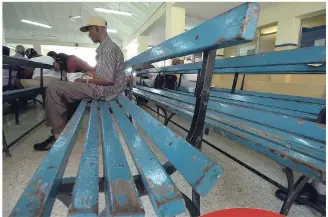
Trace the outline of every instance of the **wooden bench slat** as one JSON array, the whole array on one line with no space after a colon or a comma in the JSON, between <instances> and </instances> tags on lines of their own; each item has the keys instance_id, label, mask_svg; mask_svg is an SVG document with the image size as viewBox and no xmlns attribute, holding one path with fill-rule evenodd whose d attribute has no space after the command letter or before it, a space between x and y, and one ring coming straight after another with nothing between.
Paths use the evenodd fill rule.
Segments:
<instances>
[{"instance_id":1,"label":"wooden bench slat","mask_svg":"<svg viewBox=\"0 0 328 217\"><path fill-rule=\"evenodd\" d=\"M98 217L98 116L97 101L93 100L91 106L86 137L84 144L83 150L78 171L75 182L72 195L72 204L68 213L68 217L81 217L86 215L91 216Z\"/></svg>"},{"instance_id":2,"label":"wooden bench slat","mask_svg":"<svg viewBox=\"0 0 328 217\"><path fill-rule=\"evenodd\" d=\"M317 67L309 66L305 64L298 64L296 65L287 65L269 66L265 66L243 67L236 67L222 68L214 69L213 74L232 74L236 73L247 74L264 74L268 73L273 74L286 74L288 71L288 74L324 74L326 71L326 65L324 65ZM184 71L178 71L178 72L178 74L198 74L198 70L188 70ZM176 74L177 72L177 71L173 71L172 69L166 69L169 71L161 71L161 73L166 74Z\"/></svg>"},{"instance_id":3,"label":"wooden bench slat","mask_svg":"<svg viewBox=\"0 0 328 217\"><path fill-rule=\"evenodd\" d=\"M39 93L43 90L39 87L33 87L29 88L26 88L17 90L13 90L5 91L1 94L3 94L3 101L5 102L10 100L19 98L20 97L24 97L34 95L40 94ZM44 89L46 88L45 86Z\"/></svg>"},{"instance_id":4,"label":"wooden bench slat","mask_svg":"<svg viewBox=\"0 0 328 217\"><path fill-rule=\"evenodd\" d=\"M264 67L268 67L268 69L274 66L278 67L282 67L282 69L288 69L288 67L294 67L292 65L304 65L314 63L326 63L326 51L325 46L318 46L312 47L300 48L291 50L271 52L263 54L250 55L246 56L230 58L226 58L220 59L215 60L214 72L216 72L233 69L241 68L237 70L244 73L247 73L247 67L253 67L259 70ZM154 68L140 71L135 73L148 73L169 72L190 71L194 73L202 68L202 62L201 62L187 64ZM321 70L326 67L324 66L317 67L322 69L318 72L316 71L315 67L306 74L311 74L311 71L316 74L318 73L323 74L326 72ZM267 71L267 74L272 74L272 71ZM305 68L311 68L311 66L305 66ZM285 65L289 65L291 66L283 66ZM251 70L250 73L254 73Z\"/></svg>"},{"instance_id":5,"label":"wooden bench slat","mask_svg":"<svg viewBox=\"0 0 328 217\"><path fill-rule=\"evenodd\" d=\"M130 171L129 166L115 128L113 122L111 115L109 111L109 107L107 103L101 101L100 106L100 112L102 139L104 171L105 183L105 190L106 206L109 208L110 216L125 216L142 217L145 213L136 188L133 177Z\"/></svg>"},{"instance_id":6,"label":"wooden bench slat","mask_svg":"<svg viewBox=\"0 0 328 217\"><path fill-rule=\"evenodd\" d=\"M316 159L325 159L326 153L322 150L325 150L325 143L300 137L293 134L287 133L278 129L278 130L269 126L242 119L222 113L219 114L214 111L208 110L206 116L208 121L208 118L215 120L223 126L225 124L239 129L255 135L256 136L260 136L269 141L269 140L278 144L277 150L278 149L283 153L293 155L293 153L289 150L296 150L297 152L295 156L296 158L300 153L305 156L301 157L306 159L310 162L312 161L316 162ZM157 101L166 102L176 107L180 107L184 109L189 111L189 119L191 114L193 114L194 106L190 104L181 103L173 99L170 99L159 96L157 96L151 99Z\"/></svg>"},{"instance_id":7,"label":"wooden bench slat","mask_svg":"<svg viewBox=\"0 0 328 217\"><path fill-rule=\"evenodd\" d=\"M119 101L123 106L123 107L134 119L147 135L151 139L174 166L200 195L205 196L216 184L218 179L223 171L218 165L213 163L207 156L195 148L182 138L170 130L150 115L134 104L125 97L119 96Z\"/></svg>"},{"instance_id":8,"label":"wooden bench slat","mask_svg":"<svg viewBox=\"0 0 328 217\"><path fill-rule=\"evenodd\" d=\"M316 98L297 96L287 95L270 93L240 90L235 90L235 94L249 96L256 96L262 98L277 99L286 101L291 102L298 102L311 104L323 106L326 104L325 99L321 98ZM194 96L194 92L189 92L178 90L180 89L173 90L167 89L166 91L190 96ZM225 88L211 88L211 92L213 91L229 93L231 92L231 89ZM135 87L140 87L140 85L135 85Z\"/></svg>"},{"instance_id":9,"label":"wooden bench slat","mask_svg":"<svg viewBox=\"0 0 328 217\"><path fill-rule=\"evenodd\" d=\"M32 61L31 60L23 59L7 56L3 56L3 64L14 65L12 66L28 67L37 68L41 68L41 65L43 69L52 69L53 67L53 65L46 64Z\"/></svg>"},{"instance_id":10,"label":"wooden bench slat","mask_svg":"<svg viewBox=\"0 0 328 217\"><path fill-rule=\"evenodd\" d=\"M241 107L235 107L227 105L227 104L210 101L208 104L208 109L214 110L248 120L269 126L275 128L294 133L294 134L298 134L302 137L307 137L315 139L322 141L325 141L325 127L322 125L304 120L298 120L292 117L283 116L261 111L255 111L250 109L246 109ZM179 101L182 101L193 105L195 100L187 97L189 96L176 95L172 97L173 94L165 91L148 88L149 92L153 92L161 95L170 97Z\"/></svg>"},{"instance_id":11,"label":"wooden bench slat","mask_svg":"<svg viewBox=\"0 0 328 217\"><path fill-rule=\"evenodd\" d=\"M291 110L291 112L296 111L305 113L305 111L310 114L315 114L315 115L319 114L319 113L323 107L323 106L305 103L295 102L287 102L284 100L274 99L260 98L256 96L245 96L241 95L222 92L215 91L211 91L210 94L210 99L220 98L225 99L232 100L238 102L245 102L250 103L278 108L282 108L284 109ZM136 87L140 89L141 89L158 94L163 95L161 94L177 97L179 97L179 94L172 92L164 91L152 88L145 87L141 86ZM186 99L195 101L195 97L191 96L183 96L187 98Z\"/></svg>"},{"instance_id":12,"label":"wooden bench slat","mask_svg":"<svg viewBox=\"0 0 328 217\"><path fill-rule=\"evenodd\" d=\"M209 99L210 103L211 101L216 102L221 102L225 104L232 105L236 105L236 106L249 108L257 110L270 112L282 115L285 115L307 120L313 121L317 119L317 114L311 114L303 112L290 110L285 108L279 108L266 105L257 104L255 103L251 103L247 101L239 101L227 98L223 98L211 97ZM169 94L172 94L177 100L182 91L178 92L170 91L165 91ZM182 96L185 96L192 101L193 101L193 105L195 102L195 98L193 94L182 94ZM144 87L140 86L135 86L135 88L148 91L148 90L149 89L144 89ZM154 89L155 93L157 89ZM153 92L153 90L149 90L151 92Z\"/></svg>"},{"instance_id":13,"label":"wooden bench slat","mask_svg":"<svg viewBox=\"0 0 328 217\"><path fill-rule=\"evenodd\" d=\"M244 43L254 39L258 20L259 10L259 5L256 3L245 3L211 19L193 28L186 32L172 38L136 56L125 62L125 68L141 65L145 63L151 63L176 57L180 57L189 54L201 52L201 51L227 47ZM210 30L211 34L207 34Z\"/></svg>"},{"instance_id":14,"label":"wooden bench slat","mask_svg":"<svg viewBox=\"0 0 328 217\"><path fill-rule=\"evenodd\" d=\"M263 154L284 165L294 169L315 178L322 178L322 172L325 173L325 157L321 160L317 160L308 156L304 155L305 153L300 150L298 150L302 152L297 153L297 150L294 151L284 150L283 146L276 141L275 143L272 141L267 140L267 137L262 137L261 134L255 135L231 125L233 124L228 125L224 122L220 122L214 119L211 119L207 114L206 122L206 126L212 129L222 135L227 136L231 139L250 148ZM189 110L192 106L188 104L168 99L168 98L156 95L152 95L148 93L141 93L136 92L136 94L140 96L144 96L146 99L154 101L161 106L191 120L193 115L193 110ZM318 149L322 148L319 144L318 146L313 146ZM289 145L297 148L294 143ZM290 156L294 156L295 158L290 159ZM263 133L264 135L267 131L267 128ZM237 124L240 120L239 118L236 122ZM315 145L311 143L307 143L310 145ZM310 164L309 161L310 161L315 164ZM325 147L324 142L322 145ZM276 151L279 149L281 152Z\"/></svg>"},{"instance_id":15,"label":"wooden bench slat","mask_svg":"<svg viewBox=\"0 0 328 217\"><path fill-rule=\"evenodd\" d=\"M206 114L207 118L211 118L223 124L227 124L256 135L257 136L262 136L266 139L276 142L281 145L284 150L287 147L297 149L297 147L302 147L305 155L312 153L315 156L311 156L314 158L318 157L319 158L325 159L325 152L322 151L325 149L325 142L319 142L312 138L303 138L302 135L298 136L264 124L254 122L253 120L249 120L234 116L233 116L228 113L222 113L221 110L208 110ZM162 101L166 102L176 107L180 107L184 109L189 111L189 114L193 114L194 109L194 105L186 102L180 102L172 98L164 98L166 97L156 95L156 96L150 98L157 102ZM231 120L228 123L223 121L225 119ZM141 95L147 96L146 92ZM285 152L290 150L288 148ZM219 111L221 113L216 113Z\"/></svg>"},{"instance_id":16,"label":"wooden bench slat","mask_svg":"<svg viewBox=\"0 0 328 217\"><path fill-rule=\"evenodd\" d=\"M231 99L233 100L247 102L265 105L279 108L283 108L291 110L310 113L315 114L319 114L319 113L323 107L318 105L304 103L296 102L286 102L285 100L273 99L263 98L259 98L255 96L246 96L227 93L221 92L211 92L209 96L213 97Z\"/></svg>"},{"instance_id":17,"label":"wooden bench slat","mask_svg":"<svg viewBox=\"0 0 328 217\"><path fill-rule=\"evenodd\" d=\"M325 99L317 98L306 97L298 96L287 95L270 93L259 92L251 91L240 90L236 90L235 93L240 95L244 95L257 96L263 98L270 98L284 100L289 101L293 101L306 103L313 104L324 105L326 104ZM230 92L231 90L232 89L220 88L211 88L211 91L226 92Z\"/></svg>"},{"instance_id":18,"label":"wooden bench slat","mask_svg":"<svg viewBox=\"0 0 328 217\"><path fill-rule=\"evenodd\" d=\"M109 102L109 103L129 149L146 189L152 204L158 216L164 217L165 216L174 216L185 212L185 208L184 199L163 167L154 154L143 139L142 139L137 131L116 103L117 102Z\"/></svg>"},{"instance_id":19,"label":"wooden bench slat","mask_svg":"<svg viewBox=\"0 0 328 217\"><path fill-rule=\"evenodd\" d=\"M62 133L49 152L40 164L40 166L28 184L12 212L9 217L19 217L23 216L28 217L34 217L49 216L51 212L56 196L57 190L66 167L70 155L75 142L78 131L86 108L87 100L83 100L78 107L72 118L70 120Z\"/></svg>"}]
</instances>

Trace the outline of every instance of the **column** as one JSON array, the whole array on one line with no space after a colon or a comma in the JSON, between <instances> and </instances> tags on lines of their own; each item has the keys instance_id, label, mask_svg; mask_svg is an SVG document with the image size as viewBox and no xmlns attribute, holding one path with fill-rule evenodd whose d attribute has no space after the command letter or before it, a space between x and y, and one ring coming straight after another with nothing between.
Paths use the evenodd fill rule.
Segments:
<instances>
[{"instance_id":1,"label":"column","mask_svg":"<svg viewBox=\"0 0 328 217\"><path fill-rule=\"evenodd\" d=\"M141 35L137 37L138 45L138 54L139 54L147 50L148 48L148 37L146 36Z\"/></svg>"},{"instance_id":2,"label":"column","mask_svg":"<svg viewBox=\"0 0 328 217\"><path fill-rule=\"evenodd\" d=\"M186 12L185 8L182 8L173 6L171 2L168 2L166 7L165 20L165 40L167 40L171 38L184 32L185 32L185 18ZM167 66L171 65L172 61L173 60L167 60L165 63L166 67Z\"/></svg>"},{"instance_id":3,"label":"column","mask_svg":"<svg viewBox=\"0 0 328 217\"><path fill-rule=\"evenodd\" d=\"M279 51L293 49L297 48L298 46L300 35L301 23L301 19L296 17L289 17L291 18L286 18L282 20L278 21L277 36L276 35L275 51ZM290 83L291 81L291 76L293 75L288 74L286 75L270 75L270 82L286 83Z\"/></svg>"},{"instance_id":4,"label":"column","mask_svg":"<svg viewBox=\"0 0 328 217\"><path fill-rule=\"evenodd\" d=\"M35 44L32 44L35 51L36 50L38 54L41 54L41 50L42 52L41 48L41 44L37 43L33 43Z\"/></svg>"}]
</instances>

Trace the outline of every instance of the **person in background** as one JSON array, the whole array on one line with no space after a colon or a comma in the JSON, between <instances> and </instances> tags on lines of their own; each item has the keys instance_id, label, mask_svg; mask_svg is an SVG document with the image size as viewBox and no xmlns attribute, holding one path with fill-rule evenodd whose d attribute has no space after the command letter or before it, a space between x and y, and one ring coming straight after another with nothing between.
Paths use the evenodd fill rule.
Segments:
<instances>
[{"instance_id":1,"label":"person in background","mask_svg":"<svg viewBox=\"0 0 328 217\"><path fill-rule=\"evenodd\" d=\"M9 69L2 69L3 85L2 83L3 87L3 91L6 91L8 89L9 83ZM2 52L3 56L9 56L10 54L10 48L5 46L2 46ZM12 83L14 80L15 79L12 79Z\"/></svg>"},{"instance_id":2,"label":"person in background","mask_svg":"<svg viewBox=\"0 0 328 217\"><path fill-rule=\"evenodd\" d=\"M80 72L84 72L88 74L90 77L94 77L95 69L95 67L90 66L88 63L78 57L74 55L68 55L64 53L58 53L56 57L56 62L59 63L61 70L62 70L68 73Z\"/></svg>"},{"instance_id":3,"label":"person in background","mask_svg":"<svg viewBox=\"0 0 328 217\"><path fill-rule=\"evenodd\" d=\"M24 46L20 45L17 45L15 49L15 55L12 57L23 59L23 58L26 59L25 54L25 50Z\"/></svg>"},{"instance_id":4,"label":"person in background","mask_svg":"<svg viewBox=\"0 0 328 217\"><path fill-rule=\"evenodd\" d=\"M49 56L53 58L55 61L56 59L57 53L53 51L49 51L47 54L47 56Z\"/></svg>"},{"instance_id":5,"label":"person in background","mask_svg":"<svg viewBox=\"0 0 328 217\"><path fill-rule=\"evenodd\" d=\"M60 72L59 64L55 62L53 58L49 56L43 56L38 54L33 48L29 48L25 52L30 61L47 64L49 65L53 65L53 69L43 69L43 83L46 87L48 85L50 81L55 80L60 80L61 75ZM29 68L25 68L25 78L29 78L27 79L17 79L16 82L16 86L19 88L27 88L40 86L41 70L40 68L35 68L27 67Z\"/></svg>"}]
</instances>

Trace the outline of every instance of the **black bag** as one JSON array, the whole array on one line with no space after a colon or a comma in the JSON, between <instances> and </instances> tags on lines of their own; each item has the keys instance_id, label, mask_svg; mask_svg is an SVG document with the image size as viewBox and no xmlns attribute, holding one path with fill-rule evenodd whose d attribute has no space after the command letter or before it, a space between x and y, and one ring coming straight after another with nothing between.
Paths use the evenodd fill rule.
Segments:
<instances>
[{"instance_id":1,"label":"black bag","mask_svg":"<svg viewBox=\"0 0 328 217\"><path fill-rule=\"evenodd\" d=\"M318 117L316 121L318 123L327 125L326 124L326 107L324 107L320 112L318 115Z\"/></svg>"},{"instance_id":2,"label":"black bag","mask_svg":"<svg viewBox=\"0 0 328 217\"><path fill-rule=\"evenodd\" d=\"M154 88L159 89L170 89L172 90L176 89L176 85L177 77L176 75L157 75L154 82Z\"/></svg>"}]
</instances>

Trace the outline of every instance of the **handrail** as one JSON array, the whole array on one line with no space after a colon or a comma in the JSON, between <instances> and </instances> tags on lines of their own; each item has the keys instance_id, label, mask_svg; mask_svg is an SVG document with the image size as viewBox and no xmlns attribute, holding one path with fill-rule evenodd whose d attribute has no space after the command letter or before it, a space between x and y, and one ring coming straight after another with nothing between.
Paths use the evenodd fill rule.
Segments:
<instances>
[{"instance_id":1,"label":"handrail","mask_svg":"<svg viewBox=\"0 0 328 217\"><path fill-rule=\"evenodd\" d=\"M246 56L221 59L215 60L214 74L230 74L235 73L258 74L288 74L312 74L325 74L326 70L325 64L326 62L326 50L325 46L321 46L317 47L311 47L282 51ZM202 66L202 61L197 63L193 63L181 65L154 68L135 72L138 74L157 73L161 72L165 73L192 74L197 74ZM324 64L317 67L316 66L306 65L315 63Z\"/></svg>"}]
</instances>

